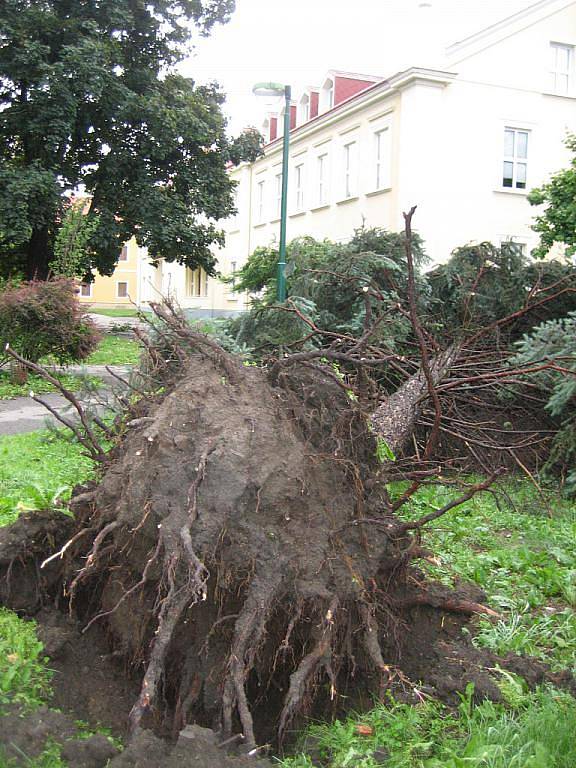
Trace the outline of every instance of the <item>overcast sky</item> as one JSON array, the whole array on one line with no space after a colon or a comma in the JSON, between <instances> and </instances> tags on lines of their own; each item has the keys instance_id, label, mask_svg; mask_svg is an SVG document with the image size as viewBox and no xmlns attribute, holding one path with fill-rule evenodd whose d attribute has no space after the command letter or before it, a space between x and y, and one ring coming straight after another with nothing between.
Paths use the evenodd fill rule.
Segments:
<instances>
[{"instance_id":1,"label":"overcast sky","mask_svg":"<svg viewBox=\"0 0 576 768\"><path fill-rule=\"evenodd\" d=\"M197 40L195 53L180 67L181 72L199 82L217 80L227 95L225 112L229 118L230 132L237 133L246 125L261 125L266 107L262 100L251 95L252 84L263 80L290 83L296 93L307 85L317 85L329 68L385 76L411 65L422 66L417 51L425 31L443 43L454 42L492 23L533 4L535 0L432 0L433 10L418 10L419 0L236 0L237 7L230 22L215 29L209 38ZM420 21L423 13L428 14L425 26Z\"/></svg>"}]
</instances>

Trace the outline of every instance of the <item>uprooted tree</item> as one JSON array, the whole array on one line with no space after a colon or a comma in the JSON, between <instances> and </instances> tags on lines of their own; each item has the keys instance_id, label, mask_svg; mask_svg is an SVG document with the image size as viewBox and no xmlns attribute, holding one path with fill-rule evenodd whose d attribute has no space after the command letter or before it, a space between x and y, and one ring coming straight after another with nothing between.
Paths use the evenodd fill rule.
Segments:
<instances>
[{"instance_id":1,"label":"uprooted tree","mask_svg":"<svg viewBox=\"0 0 576 768\"><path fill-rule=\"evenodd\" d=\"M411 229L412 211L406 215L405 255L407 266L406 302L377 313L379 286L356 282L358 297L367 304L364 327L357 336L321 330L291 301L278 310L295 316L306 330L303 339L322 335L325 343L273 359L267 367L248 365L193 329L171 304L154 307L160 321L150 338L144 338L148 362L125 402L128 415L115 424L120 437L111 453L105 456L98 441L99 430L114 431L102 421L94 425L78 405L85 429L74 427L88 452L104 465L100 481L79 489L71 502L75 520L50 533L56 544L40 569L47 592L64 598L88 631L96 622L106 626L115 648L142 672L141 692L130 713L131 728L162 726L177 730L192 720L221 727L224 740L241 730L250 748L262 738L265 719L282 739L293 720L317 699L334 700L350 677L371 680L377 690L388 685L396 673L384 649L397 634L401 607L430 600L426 588L407 581L413 562L428 555L420 543L421 529L476 493L488 489L501 470L494 464L483 481L464 489L459 498L416 519L397 515L423 480L436 478L441 469L437 451L442 435L452 431L504 454L545 439L536 428L504 429L506 439L495 442L489 418L462 420L457 408L504 382L518 382L527 371L563 370L562 361L533 361L514 368L506 364L501 345L489 342L532 309L574 287L567 282L535 289L513 316L497 320L441 346L421 324L417 310ZM400 354L373 339L398 312L409 319L413 332L413 355ZM370 372L391 369L402 383L394 392L379 399ZM449 610L467 612L487 610L475 603L454 599L434 604ZM396 494L389 491L391 479L409 480ZM10 566L12 580L22 574L21 563ZM148 380L151 394L142 397Z\"/></svg>"}]
</instances>

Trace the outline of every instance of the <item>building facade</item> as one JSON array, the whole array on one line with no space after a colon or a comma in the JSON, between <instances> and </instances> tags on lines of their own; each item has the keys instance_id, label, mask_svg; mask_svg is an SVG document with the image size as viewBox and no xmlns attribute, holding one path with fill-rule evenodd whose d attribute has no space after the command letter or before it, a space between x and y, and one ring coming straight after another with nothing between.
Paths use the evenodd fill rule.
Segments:
<instances>
[{"instance_id":1,"label":"building facade","mask_svg":"<svg viewBox=\"0 0 576 768\"><path fill-rule=\"evenodd\" d=\"M472 242L513 240L528 253L538 242L531 227L536 211L527 201L528 193L570 162L564 142L568 133L576 131L576 0L540 0L526 9L438 52L421 47L421 62L385 78L330 70L320 84L295 97L291 107L287 239L305 235L345 242L362 225L397 231L403 227L402 212L417 205L414 226L423 238L433 264L446 261L455 247ZM220 273L233 276L256 247L277 243L279 235L282 171L283 113L280 105L265 121L267 143L263 157L230 171L236 185L236 215L225 222L226 245L216 253ZM200 315L227 314L242 310L246 300L216 279L190 274L177 264L141 269L141 302L153 291L173 294L183 306ZM126 282L114 275L115 284Z\"/></svg>"},{"instance_id":2,"label":"building facade","mask_svg":"<svg viewBox=\"0 0 576 768\"><path fill-rule=\"evenodd\" d=\"M383 79L330 70L318 88L309 88L295 103L291 117L287 240L305 235L345 242L362 224L397 231L403 227L403 212L417 204L414 225L423 238L432 263L445 262L454 248L470 242L514 240L528 253L538 242L531 227L536 211L527 201L528 193L570 162L564 142L569 131L576 131L576 1L544 0L451 46L429 66L416 66ZM242 264L254 248L278 242L279 229L282 149L282 113L270 115L265 124L269 139L264 156L231 172L237 183L237 215L226 223L226 245L218 260L228 272Z\"/></svg>"}]
</instances>

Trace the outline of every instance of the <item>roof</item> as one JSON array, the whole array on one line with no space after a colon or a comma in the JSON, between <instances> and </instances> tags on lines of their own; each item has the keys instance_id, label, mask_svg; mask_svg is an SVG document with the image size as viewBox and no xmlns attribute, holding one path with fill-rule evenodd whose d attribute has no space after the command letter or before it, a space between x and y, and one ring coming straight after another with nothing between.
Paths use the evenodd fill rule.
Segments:
<instances>
[{"instance_id":1,"label":"roof","mask_svg":"<svg viewBox=\"0 0 576 768\"><path fill-rule=\"evenodd\" d=\"M451 63L466 58L479 50L489 46L507 37L515 32L530 26L545 18L571 6L576 6L576 0L540 0L531 5L454 43L446 48L446 54Z\"/></svg>"}]
</instances>

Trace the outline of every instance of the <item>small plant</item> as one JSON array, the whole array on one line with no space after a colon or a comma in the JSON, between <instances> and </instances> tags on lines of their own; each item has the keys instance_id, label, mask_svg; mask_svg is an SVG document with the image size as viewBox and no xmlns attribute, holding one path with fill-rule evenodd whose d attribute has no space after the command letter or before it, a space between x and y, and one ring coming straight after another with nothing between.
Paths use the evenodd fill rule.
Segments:
<instances>
[{"instance_id":1,"label":"small plant","mask_svg":"<svg viewBox=\"0 0 576 768\"><path fill-rule=\"evenodd\" d=\"M45 663L46 659L42 656L43 646L36 636L34 622L20 620L16 614L4 608L0 608L0 707L9 702L21 703L25 706L35 706L44 702L49 692L49 685L51 674Z\"/></svg>"}]
</instances>

